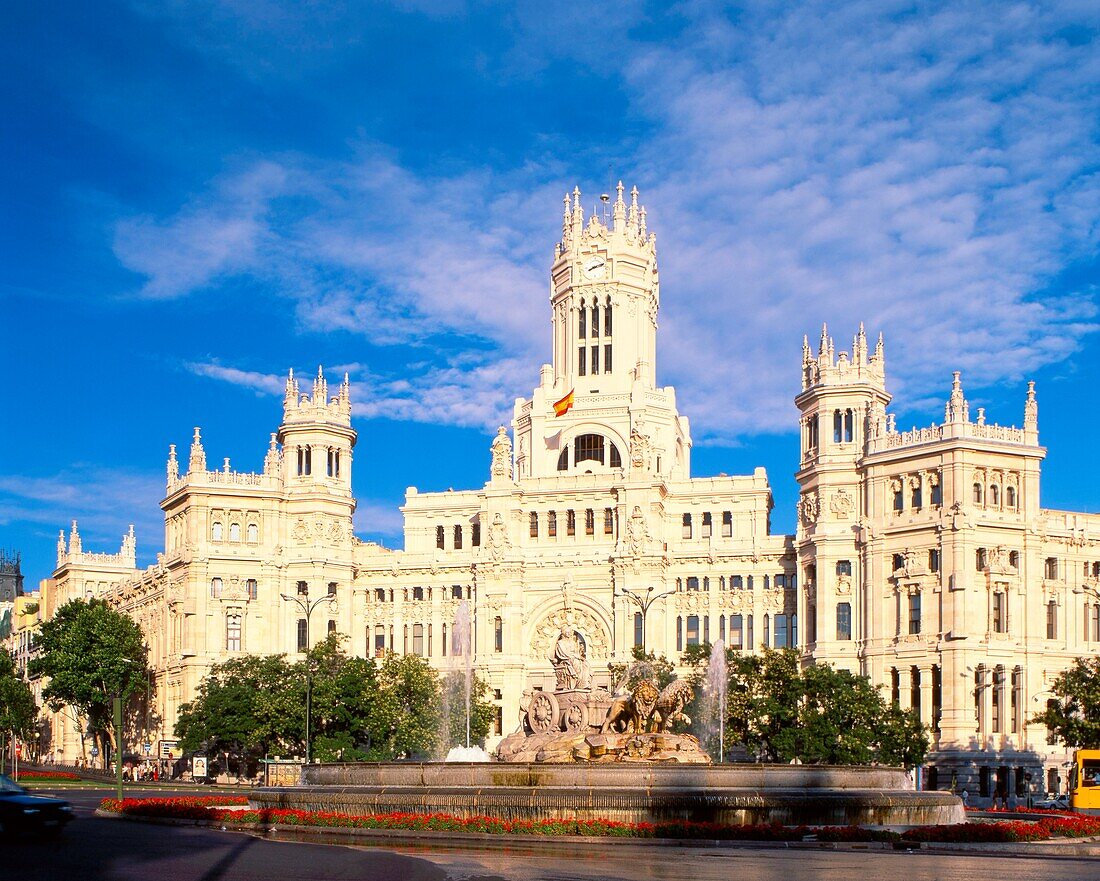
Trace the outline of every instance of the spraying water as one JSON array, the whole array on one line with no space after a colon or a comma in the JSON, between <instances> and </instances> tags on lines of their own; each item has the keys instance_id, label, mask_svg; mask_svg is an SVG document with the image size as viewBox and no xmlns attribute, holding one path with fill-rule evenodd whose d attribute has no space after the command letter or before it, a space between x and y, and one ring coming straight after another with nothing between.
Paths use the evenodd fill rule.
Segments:
<instances>
[{"instance_id":1,"label":"spraying water","mask_svg":"<svg viewBox=\"0 0 1100 881\"><path fill-rule=\"evenodd\" d=\"M724 641L720 639L712 645L707 671L706 682L707 706L711 719L717 719L718 724L719 746L718 761L722 762L725 756L724 743L724 724L726 713L728 681L727 661Z\"/></svg>"},{"instance_id":2,"label":"spraying water","mask_svg":"<svg viewBox=\"0 0 1100 881\"><path fill-rule=\"evenodd\" d=\"M472 638L472 623L469 604L468 600L463 599L459 603L457 608L452 639L453 654L462 656L464 663L464 689L466 732L465 747L470 749L470 726L472 669L473 661Z\"/></svg>"}]
</instances>

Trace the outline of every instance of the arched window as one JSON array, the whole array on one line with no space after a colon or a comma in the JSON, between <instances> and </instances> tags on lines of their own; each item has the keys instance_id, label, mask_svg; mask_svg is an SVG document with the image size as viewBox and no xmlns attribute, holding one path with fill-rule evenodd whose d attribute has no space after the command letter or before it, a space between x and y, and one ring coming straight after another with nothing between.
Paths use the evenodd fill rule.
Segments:
<instances>
[{"instance_id":1,"label":"arched window","mask_svg":"<svg viewBox=\"0 0 1100 881\"><path fill-rule=\"evenodd\" d=\"M223 523L216 521L212 525L212 541L221 541L223 538Z\"/></svg>"},{"instance_id":2,"label":"arched window","mask_svg":"<svg viewBox=\"0 0 1100 881\"><path fill-rule=\"evenodd\" d=\"M454 549L460 549L463 547L463 532L461 524L456 524L453 528Z\"/></svg>"},{"instance_id":3,"label":"arched window","mask_svg":"<svg viewBox=\"0 0 1100 881\"><path fill-rule=\"evenodd\" d=\"M842 641L849 641L852 637L851 604L847 602L837 603L836 612L836 639Z\"/></svg>"},{"instance_id":4,"label":"arched window","mask_svg":"<svg viewBox=\"0 0 1100 881\"><path fill-rule=\"evenodd\" d=\"M591 335L594 337L598 337L600 332L599 309L598 304L594 301L591 307Z\"/></svg>"},{"instance_id":5,"label":"arched window","mask_svg":"<svg viewBox=\"0 0 1100 881\"><path fill-rule=\"evenodd\" d=\"M494 652L499 653L503 652L503 625L502 618L498 616L494 620Z\"/></svg>"},{"instance_id":6,"label":"arched window","mask_svg":"<svg viewBox=\"0 0 1100 881\"><path fill-rule=\"evenodd\" d=\"M1005 503L1008 508L1013 509L1016 507L1016 489L1012 486L1008 486L1005 491Z\"/></svg>"},{"instance_id":7,"label":"arched window","mask_svg":"<svg viewBox=\"0 0 1100 881\"><path fill-rule=\"evenodd\" d=\"M612 336L612 309L611 298L608 296L604 311L604 336Z\"/></svg>"},{"instance_id":8,"label":"arched window","mask_svg":"<svg viewBox=\"0 0 1100 881\"><path fill-rule=\"evenodd\" d=\"M586 326L587 312L584 299L581 299L578 314L578 337L582 339L586 338Z\"/></svg>"},{"instance_id":9,"label":"arched window","mask_svg":"<svg viewBox=\"0 0 1100 881\"><path fill-rule=\"evenodd\" d=\"M249 523L247 527L247 541L250 543L254 543L258 542L258 526L254 523Z\"/></svg>"},{"instance_id":10,"label":"arched window","mask_svg":"<svg viewBox=\"0 0 1100 881\"><path fill-rule=\"evenodd\" d=\"M614 443L608 441L609 451L609 464L611 468L622 468L622 463L619 451Z\"/></svg>"},{"instance_id":11,"label":"arched window","mask_svg":"<svg viewBox=\"0 0 1100 881\"><path fill-rule=\"evenodd\" d=\"M552 510L547 513L547 533L549 537L556 537L557 531L557 517L555 511Z\"/></svg>"},{"instance_id":12,"label":"arched window","mask_svg":"<svg viewBox=\"0 0 1100 881\"><path fill-rule=\"evenodd\" d=\"M539 530L538 513L533 511L529 516L529 534L531 538L537 538L539 534Z\"/></svg>"},{"instance_id":13,"label":"arched window","mask_svg":"<svg viewBox=\"0 0 1100 881\"><path fill-rule=\"evenodd\" d=\"M834 443L840 443L842 440L842 416L841 411L838 409L833 412L833 427Z\"/></svg>"},{"instance_id":14,"label":"arched window","mask_svg":"<svg viewBox=\"0 0 1100 881\"><path fill-rule=\"evenodd\" d=\"M612 535L614 532L614 523L615 525L614 510L611 508L605 508L604 513L604 535Z\"/></svg>"},{"instance_id":15,"label":"arched window","mask_svg":"<svg viewBox=\"0 0 1100 881\"><path fill-rule=\"evenodd\" d=\"M768 614L765 614L763 621L763 644L765 648L769 648L771 644L770 641L770 618Z\"/></svg>"},{"instance_id":16,"label":"arched window","mask_svg":"<svg viewBox=\"0 0 1100 881\"><path fill-rule=\"evenodd\" d=\"M850 409L846 409L844 412L844 421L843 428L844 436L843 438L844 442L852 442L854 435L854 412Z\"/></svg>"},{"instance_id":17,"label":"arched window","mask_svg":"<svg viewBox=\"0 0 1100 881\"><path fill-rule=\"evenodd\" d=\"M593 535L595 530L595 524L594 509L586 509L585 514L585 535Z\"/></svg>"},{"instance_id":18,"label":"arched window","mask_svg":"<svg viewBox=\"0 0 1100 881\"><path fill-rule=\"evenodd\" d=\"M998 485L992 484L989 491L990 505L994 507L998 507L1000 503L1000 490Z\"/></svg>"},{"instance_id":19,"label":"arched window","mask_svg":"<svg viewBox=\"0 0 1100 881\"><path fill-rule=\"evenodd\" d=\"M975 482L973 485L973 499L974 503L979 505L983 504L984 493L983 488L981 483Z\"/></svg>"},{"instance_id":20,"label":"arched window","mask_svg":"<svg viewBox=\"0 0 1100 881\"><path fill-rule=\"evenodd\" d=\"M577 437L574 444L574 464L579 466L583 461L596 461L602 464L605 460L604 445L604 439L602 435L596 434L585 434Z\"/></svg>"},{"instance_id":21,"label":"arched window","mask_svg":"<svg viewBox=\"0 0 1100 881\"><path fill-rule=\"evenodd\" d=\"M239 523L231 523L229 531L229 540L232 542L240 542L241 538L241 528Z\"/></svg>"},{"instance_id":22,"label":"arched window","mask_svg":"<svg viewBox=\"0 0 1100 881\"><path fill-rule=\"evenodd\" d=\"M561 451L558 459L557 466L557 471L564 471L568 470L569 464L569 448L567 447Z\"/></svg>"},{"instance_id":23,"label":"arched window","mask_svg":"<svg viewBox=\"0 0 1100 881\"><path fill-rule=\"evenodd\" d=\"M445 531L443 525L436 526L436 548L443 549L445 542Z\"/></svg>"},{"instance_id":24,"label":"arched window","mask_svg":"<svg viewBox=\"0 0 1100 881\"><path fill-rule=\"evenodd\" d=\"M221 577L213 577L210 582L210 596L213 598L217 598L221 596L223 583Z\"/></svg>"}]
</instances>

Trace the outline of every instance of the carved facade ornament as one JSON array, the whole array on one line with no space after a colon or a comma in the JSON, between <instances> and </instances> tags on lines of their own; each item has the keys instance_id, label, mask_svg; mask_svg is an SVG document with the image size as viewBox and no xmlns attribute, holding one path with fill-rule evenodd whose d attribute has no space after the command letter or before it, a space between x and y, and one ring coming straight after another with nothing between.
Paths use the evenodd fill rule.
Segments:
<instances>
[{"instance_id":1,"label":"carved facade ornament","mask_svg":"<svg viewBox=\"0 0 1100 881\"><path fill-rule=\"evenodd\" d=\"M626 542L628 554L636 559L645 552L648 535L648 529L645 517L639 506L635 506L627 525L627 537Z\"/></svg>"},{"instance_id":2,"label":"carved facade ornament","mask_svg":"<svg viewBox=\"0 0 1100 881\"><path fill-rule=\"evenodd\" d=\"M799 512L801 521L806 525L811 525L817 521L819 510L818 499L815 492L804 493L799 503Z\"/></svg>"},{"instance_id":3,"label":"carved facade ornament","mask_svg":"<svg viewBox=\"0 0 1100 881\"><path fill-rule=\"evenodd\" d=\"M497 562L501 561L511 546L506 526L500 513L494 515L488 534L488 549L490 558Z\"/></svg>"},{"instance_id":4,"label":"carved facade ornament","mask_svg":"<svg viewBox=\"0 0 1100 881\"><path fill-rule=\"evenodd\" d=\"M854 503L853 496L845 490L841 489L833 494L830 501L830 509L837 518L841 519L845 519L849 517L854 509Z\"/></svg>"},{"instance_id":5,"label":"carved facade ornament","mask_svg":"<svg viewBox=\"0 0 1100 881\"><path fill-rule=\"evenodd\" d=\"M578 636L584 643L585 659L590 665L594 659L605 659L609 656L607 635L603 626L596 616L583 607L576 607L569 609L559 609L547 615L535 629L528 654L529 659L543 663L550 655L551 647L557 643L563 629Z\"/></svg>"},{"instance_id":6,"label":"carved facade ornament","mask_svg":"<svg viewBox=\"0 0 1100 881\"><path fill-rule=\"evenodd\" d=\"M949 514L950 518L951 528L956 531L968 528L972 525L969 515L960 502L956 501L951 507Z\"/></svg>"},{"instance_id":7,"label":"carved facade ornament","mask_svg":"<svg viewBox=\"0 0 1100 881\"><path fill-rule=\"evenodd\" d=\"M512 475L512 444L505 427L501 424L491 446L491 478L496 479L510 479Z\"/></svg>"},{"instance_id":8,"label":"carved facade ornament","mask_svg":"<svg viewBox=\"0 0 1100 881\"><path fill-rule=\"evenodd\" d=\"M298 544L304 544L308 542L310 537L310 533L308 525L304 519L298 519L293 528L292 534L294 541Z\"/></svg>"},{"instance_id":9,"label":"carved facade ornament","mask_svg":"<svg viewBox=\"0 0 1100 881\"><path fill-rule=\"evenodd\" d=\"M850 576L846 575L838 575L835 592L839 596L850 596L852 587L852 580ZM807 586L806 590L812 590L812 586Z\"/></svg>"},{"instance_id":10,"label":"carved facade ornament","mask_svg":"<svg viewBox=\"0 0 1100 881\"><path fill-rule=\"evenodd\" d=\"M631 466L634 470L648 469L650 458L650 436L643 431L644 424L640 418L631 429L629 444L629 451Z\"/></svg>"}]
</instances>

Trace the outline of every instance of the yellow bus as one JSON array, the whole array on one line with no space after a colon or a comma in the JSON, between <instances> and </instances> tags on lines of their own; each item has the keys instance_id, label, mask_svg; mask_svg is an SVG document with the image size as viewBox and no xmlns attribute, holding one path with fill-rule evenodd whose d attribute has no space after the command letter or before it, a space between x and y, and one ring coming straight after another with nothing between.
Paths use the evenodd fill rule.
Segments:
<instances>
[{"instance_id":1,"label":"yellow bus","mask_svg":"<svg viewBox=\"0 0 1100 881\"><path fill-rule=\"evenodd\" d=\"M1100 814L1100 750L1094 749L1075 750L1073 767L1071 768L1069 780L1070 807L1074 810L1091 814Z\"/></svg>"}]
</instances>

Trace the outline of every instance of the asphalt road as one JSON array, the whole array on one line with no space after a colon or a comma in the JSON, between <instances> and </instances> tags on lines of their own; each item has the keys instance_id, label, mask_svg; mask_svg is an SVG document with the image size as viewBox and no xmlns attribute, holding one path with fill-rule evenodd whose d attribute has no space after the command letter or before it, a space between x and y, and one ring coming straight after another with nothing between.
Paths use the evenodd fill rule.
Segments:
<instances>
[{"instance_id":1,"label":"asphalt road","mask_svg":"<svg viewBox=\"0 0 1100 881\"><path fill-rule=\"evenodd\" d=\"M186 827L162 826L94 818L91 813L107 791L64 793L77 808L78 816L58 842L22 841L3 844L0 878L24 881L75 879L82 881L280 881L347 879L410 881L515 879L519 881L594 879L693 881L872 881L938 881L942 879L1038 881L1076 881L1100 877L1100 861L870 852L866 853L740 849L718 850L621 846L589 849L569 846L552 853L525 849L522 845L476 851L439 848L354 847L269 841L247 835Z\"/></svg>"}]
</instances>

